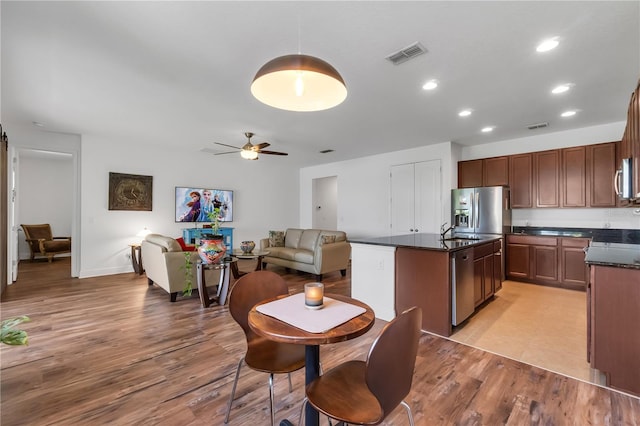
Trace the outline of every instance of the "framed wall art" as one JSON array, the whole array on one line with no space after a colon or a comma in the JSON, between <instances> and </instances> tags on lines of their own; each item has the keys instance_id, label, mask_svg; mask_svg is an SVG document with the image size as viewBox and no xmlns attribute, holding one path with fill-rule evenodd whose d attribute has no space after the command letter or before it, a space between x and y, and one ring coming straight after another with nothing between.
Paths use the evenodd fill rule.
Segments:
<instances>
[{"instance_id":1,"label":"framed wall art","mask_svg":"<svg viewBox=\"0 0 640 426\"><path fill-rule=\"evenodd\" d=\"M126 174L109 172L109 210L152 211L152 176Z\"/></svg>"}]
</instances>

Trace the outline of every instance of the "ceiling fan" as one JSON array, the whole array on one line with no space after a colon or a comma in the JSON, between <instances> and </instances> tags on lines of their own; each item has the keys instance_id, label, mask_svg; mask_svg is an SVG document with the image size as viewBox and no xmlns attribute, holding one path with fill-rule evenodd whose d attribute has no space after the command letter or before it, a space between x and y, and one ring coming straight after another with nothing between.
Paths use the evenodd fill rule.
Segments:
<instances>
[{"instance_id":1,"label":"ceiling fan","mask_svg":"<svg viewBox=\"0 0 640 426\"><path fill-rule=\"evenodd\" d=\"M266 142L261 143L255 145L251 143L251 139L255 134L251 132L245 132L244 134L248 140L246 144L242 148L217 142L215 142L216 144L236 149L236 151L232 151L216 153L213 155L220 155L233 153L240 152L241 156L246 159L253 160L258 160L258 154L265 154L286 156L288 153L266 150L263 149L271 145Z\"/></svg>"}]
</instances>

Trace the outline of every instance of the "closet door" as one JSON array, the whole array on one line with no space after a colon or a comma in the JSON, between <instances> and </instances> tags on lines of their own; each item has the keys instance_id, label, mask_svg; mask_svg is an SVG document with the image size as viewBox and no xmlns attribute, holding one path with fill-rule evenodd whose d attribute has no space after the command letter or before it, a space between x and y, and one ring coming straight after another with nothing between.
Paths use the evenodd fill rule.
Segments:
<instances>
[{"instance_id":1,"label":"closet door","mask_svg":"<svg viewBox=\"0 0 640 426\"><path fill-rule=\"evenodd\" d=\"M392 166L390 175L391 185L391 201L391 235L402 235L416 232L414 226L415 222L414 201L414 195L415 191L414 186L414 163Z\"/></svg>"},{"instance_id":2,"label":"closet door","mask_svg":"<svg viewBox=\"0 0 640 426\"><path fill-rule=\"evenodd\" d=\"M391 166L391 235L402 235L414 233L438 233L442 222L441 177L440 159L422 162Z\"/></svg>"},{"instance_id":3,"label":"closet door","mask_svg":"<svg viewBox=\"0 0 640 426\"><path fill-rule=\"evenodd\" d=\"M440 160L432 160L414 164L415 178L414 206L415 228L421 233L439 233L441 224L443 223L442 215L443 205L441 194L441 173Z\"/></svg>"}]
</instances>

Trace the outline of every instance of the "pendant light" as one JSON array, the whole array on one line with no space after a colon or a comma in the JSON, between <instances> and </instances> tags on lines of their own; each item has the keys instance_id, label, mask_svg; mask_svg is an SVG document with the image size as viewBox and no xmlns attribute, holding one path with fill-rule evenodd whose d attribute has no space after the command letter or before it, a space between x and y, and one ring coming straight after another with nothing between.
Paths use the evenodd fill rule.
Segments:
<instances>
[{"instance_id":1,"label":"pendant light","mask_svg":"<svg viewBox=\"0 0 640 426\"><path fill-rule=\"evenodd\" d=\"M335 107L344 101L347 96L347 90L343 79L336 69L325 61L310 55L294 54L278 57L268 62L256 73L251 86L251 92L256 99L272 107L292 111L320 111Z\"/></svg>"}]
</instances>

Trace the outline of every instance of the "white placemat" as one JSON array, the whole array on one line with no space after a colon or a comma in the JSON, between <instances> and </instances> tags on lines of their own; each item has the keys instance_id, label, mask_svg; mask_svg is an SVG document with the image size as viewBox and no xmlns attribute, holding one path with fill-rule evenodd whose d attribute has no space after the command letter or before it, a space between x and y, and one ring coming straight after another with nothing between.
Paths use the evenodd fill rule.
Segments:
<instances>
[{"instance_id":1,"label":"white placemat","mask_svg":"<svg viewBox=\"0 0 640 426\"><path fill-rule=\"evenodd\" d=\"M315 333L322 333L348 321L353 318L367 311L363 308L355 305L330 298L325 296L322 309L315 310L311 310L305 307L304 300L304 293L299 293L284 298L256 306L257 311L263 314L268 315L308 332Z\"/></svg>"}]
</instances>

